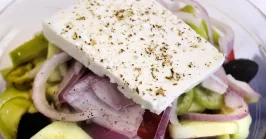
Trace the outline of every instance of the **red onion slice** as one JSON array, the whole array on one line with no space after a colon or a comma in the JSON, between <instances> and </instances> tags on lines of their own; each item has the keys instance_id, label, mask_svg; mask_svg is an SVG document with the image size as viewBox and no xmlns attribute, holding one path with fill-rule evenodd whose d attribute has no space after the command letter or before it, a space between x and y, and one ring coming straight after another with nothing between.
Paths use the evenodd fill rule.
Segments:
<instances>
[{"instance_id":1,"label":"red onion slice","mask_svg":"<svg viewBox=\"0 0 266 139\"><path fill-rule=\"evenodd\" d=\"M235 36L233 31L231 27L227 25L222 22L215 19L211 18L211 21L212 25L224 33L224 36L221 36L219 40L218 39L220 49L223 54L227 57L229 56L232 51L232 50L234 46L234 36Z\"/></svg>"},{"instance_id":2,"label":"red onion slice","mask_svg":"<svg viewBox=\"0 0 266 139\"><path fill-rule=\"evenodd\" d=\"M64 94L64 99L73 107L80 111L86 111L93 108L102 113L101 115L97 115L96 117L92 119L92 122L96 123L102 126L111 130L129 137L134 137L137 135L137 131L141 123L143 118L142 115L144 111L139 105L135 105L127 107L119 111L116 110L111 107L97 96L91 87L92 84L96 84L97 82L101 82L101 77L99 77L93 74L90 74L85 77L78 83L71 88L70 91ZM100 85L104 85L100 87L105 87L104 84L97 84ZM124 94L119 94L122 95Z\"/></svg>"},{"instance_id":3,"label":"red onion slice","mask_svg":"<svg viewBox=\"0 0 266 139\"><path fill-rule=\"evenodd\" d=\"M211 44L214 44L212 29L212 28L209 16L206 10L198 1L192 0L179 0L179 1L184 3L188 5L190 5L194 7L199 10L200 13L202 17L205 21L207 26L209 39Z\"/></svg>"},{"instance_id":4,"label":"red onion slice","mask_svg":"<svg viewBox=\"0 0 266 139\"><path fill-rule=\"evenodd\" d=\"M219 78L219 77L214 74L212 75L203 81L201 84L203 87L215 92L220 94L224 94L227 90L228 86L227 84L223 82L223 80Z\"/></svg>"},{"instance_id":5,"label":"red onion slice","mask_svg":"<svg viewBox=\"0 0 266 139\"><path fill-rule=\"evenodd\" d=\"M57 93L55 97L56 102L60 103L65 102L63 98L64 93L68 91L70 87L71 88L75 83L77 83L78 80L81 79L81 78L85 72L86 68L79 62L77 61L76 60L68 71L66 75L61 82L59 86L58 92Z\"/></svg>"},{"instance_id":6,"label":"red onion slice","mask_svg":"<svg viewBox=\"0 0 266 139\"><path fill-rule=\"evenodd\" d=\"M243 97L236 93L231 91L230 91L226 93L225 92L224 101L226 106L233 109L238 109L236 108L241 107L244 102Z\"/></svg>"},{"instance_id":7,"label":"red onion slice","mask_svg":"<svg viewBox=\"0 0 266 139\"><path fill-rule=\"evenodd\" d=\"M94 92L102 101L106 103L110 106L116 110L120 110L128 106L136 104L132 101L133 100L127 98L122 94L121 93L117 88L117 84L110 83L110 81L109 80L105 78L101 78L98 82L93 82L95 83L91 84L91 87Z\"/></svg>"},{"instance_id":8,"label":"red onion slice","mask_svg":"<svg viewBox=\"0 0 266 139\"><path fill-rule=\"evenodd\" d=\"M55 120L72 121L81 121L89 119L99 114L99 112L94 109L89 109L86 111L78 113L73 114L67 113L59 112L52 108L48 103L46 99L45 89L45 85L48 78L52 71L59 65L71 59L72 58L65 53L61 53L55 55L51 58L47 60L46 61L43 65L39 72L37 74L34 81L33 86L33 90L32 97L34 105L35 105L39 112L50 118ZM93 113L94 115L91 114Z\"/></svg>"},{"instance_id":9,"label":"red onion slice","mask_svg":"<svg viewBox=\"0 0 266 139\"><path fill-rule=\"evenodd\" d=\"M229 88L233 91L239 94L243 97L244 97L247 102L252 103L257 102L261 96L261 95L253 90L250 86L250 85L244 82L236 80L235 78L230 75L227 75L229 84Z\"/></svg>"},{"instance_id":10,"label":"red onion slice","mask_svg":"<svg viewBox=\"0 0 266 139\"><path fill-rule=\"evenodd\" d=\"M86 125L82 126L85 131L94 139L128 139L128 137L121 134L120 134L108 129L94 123L89 124L91 125Z\"/></svg>"},{"instance_id":11,"label":"red onion slice","mask_svg":"<svg viewBox=\"0 0 266 139\"><path fill-rule=\"evenodd\" d=\"M167 130L168 123L170 118L171 108L172 107L168 107L164 112L161 118L159 125L158 125L156 133L154 139L164 139L166 130Z\"/></svg>"},{"instance_id":12,"label":"red onion slice","mask_svg":"<svg viewBox=\"0 0 266 139\"><path fill-rule=\"evenodd\" d=\"M246 103L244 103L246 102L242 103L242 107L241 107L237 109L233 112L228 114L206 114L194 113L190 113L182 115L181 118L185 120L203 121L212 121L216 122L231 121L241 119L245 117L249 114L248 109L248 107Z\"/></svg>"},{"instance_id":13,"label":"red onion slice","mask_svg":"<svg viewBox=\"0 0 266 139\"><path fill-rule=\"evenodd\" d=\"M215 75L216 76L220 79L226 84L228 85L228 81L226 73L223 67L220 68L214 73Z\"/></svg>"}]
</instances>

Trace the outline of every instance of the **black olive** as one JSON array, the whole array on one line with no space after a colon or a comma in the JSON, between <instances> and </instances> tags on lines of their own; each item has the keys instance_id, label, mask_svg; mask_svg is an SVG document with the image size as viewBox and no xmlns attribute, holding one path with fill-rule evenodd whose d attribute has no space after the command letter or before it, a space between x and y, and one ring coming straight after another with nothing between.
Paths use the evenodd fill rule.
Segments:
<instances>
[{"instance_id":1,"label":"black olive","mask_svg":"<svg viewBox=\"0 0 266 139\"><path fill-rule=\"evenodd\" d=\"M259 66L258 65L255 61L253 61L246 59L238 59L229 62L223 65L224 68L227 74L231 74L235 79L249 83L256 75L258 71Z\"/></svg>"},{"instance_id":2,"label":"black olive","mask_svg":"<svg viewBox=\"0 0 266 139\"><path fill-rule=\"evenodd\" d=\"M23 115L21 119L18 127L17 138L18 139L28 139L30 138L42 129L51 123L50 119L49 119L40 113L35 113L33 114L27 113Z\"/></svg>"}]
</instances>

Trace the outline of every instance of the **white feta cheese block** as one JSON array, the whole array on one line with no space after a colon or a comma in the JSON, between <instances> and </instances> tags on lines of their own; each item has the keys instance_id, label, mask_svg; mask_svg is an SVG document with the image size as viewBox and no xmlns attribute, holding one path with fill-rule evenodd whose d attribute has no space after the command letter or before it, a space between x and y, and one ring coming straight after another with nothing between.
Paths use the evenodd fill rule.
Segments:
<instances>
[{"instance_id":1,"label":"white feta cheese block","mask_svg":"<svg viewBox=\"0 0 266 139\"><path fill-rule=\"evenodd\" d=\"M44 21L43 28L43 33L51 43L55 44L74 58L79 61L96 74L100 76L108 76L112 82L118 84L118 89L126 96L142 106L142 108L147 109L154 113L159 114L169 106L176 98L202 81L217 70L221 66L224 61L224 56L212 45L200 36L181 20L154 0L81 0L69 8L60 11L48 19Z\"/></svg>"}]
</instances>

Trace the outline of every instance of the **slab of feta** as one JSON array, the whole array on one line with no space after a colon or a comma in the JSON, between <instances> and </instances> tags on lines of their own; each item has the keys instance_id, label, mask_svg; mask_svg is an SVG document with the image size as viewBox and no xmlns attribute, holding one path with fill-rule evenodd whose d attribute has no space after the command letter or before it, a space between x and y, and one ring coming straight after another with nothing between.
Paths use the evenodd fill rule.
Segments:
<instances>
[{"instance_id":1,"label":"slab of feta","mask_svg":"<svg viewBox=\"0 0 266 139\"><path fill-rule=\"evenodd\" d=\"M43 33L51 43L53 43L82 63L96 74L100 76L108 76L112 82L118 84L118 89L126 96L142 106L142 108L147 109L154 113L159 114L169 106L181 94L198 84L207 77L218 69L224 61L224 56L213 46L197 34L187 25L181 20L154 0L81 0L68 9L62 10L44 22L43 27Z\"/></svg>"}]
</instances>

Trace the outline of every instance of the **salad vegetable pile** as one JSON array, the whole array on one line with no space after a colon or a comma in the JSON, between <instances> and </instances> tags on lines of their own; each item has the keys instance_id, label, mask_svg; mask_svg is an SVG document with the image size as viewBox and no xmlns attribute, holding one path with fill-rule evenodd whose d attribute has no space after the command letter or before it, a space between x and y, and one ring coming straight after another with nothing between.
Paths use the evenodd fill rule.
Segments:
<instances>
[{"instance_id":1,"label":"salad vegetable pile","mask_svg":"<svg viewBox=\"0 0 266 139\"><path fill-rule=\"evenodd\" d=\"M129 138L160 139L198 138L209 137L220 139L244 139L248 137L249 133L249 127L252 121L251 117L249 113L248 104L259 102L260 95L251 88L248 83L255 77L259 67L254 61L243 59L235 59L233 50L234 44L234 33L230 26L209 16L206 10L198 1L192 0L156 0L161 4L172 12L186 23L197 33L216 47L226 57L226 61L218 71L208 77L202 82L178 97L164 112L159 115L143 109L137 104L120 93L116 84L111 83L109 78L103 77L99 77L76 60L47 40L43 33L38 33L32 38L9 53L10 58L13 66L1 71L6 86L0 89L4 91L0 94L0 130L4 139L44 139L48 138L61 139L88 139L92 138L99 139L125 139Z\"/></svg>"}]
</instances>

